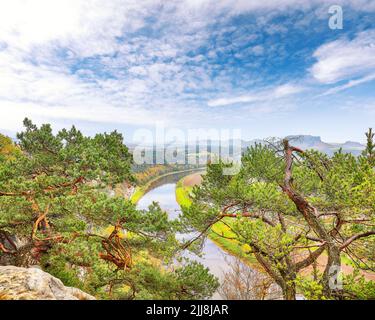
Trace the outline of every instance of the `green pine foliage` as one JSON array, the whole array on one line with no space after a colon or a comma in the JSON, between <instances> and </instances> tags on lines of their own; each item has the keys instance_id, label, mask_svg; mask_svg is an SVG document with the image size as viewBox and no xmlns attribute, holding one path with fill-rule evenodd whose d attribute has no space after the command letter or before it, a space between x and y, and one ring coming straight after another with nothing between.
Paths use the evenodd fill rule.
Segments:
<instances>
[{"instance_id":1,"label":"green pine foliage","mask_svg":"<svg viewBox=\"0 0 375 320\"><path fill-rule=\"evenodd\" d=\"M369 144L367 152L360 156L338 152L331 157L314 150L302 151L293 149L290 179L286 183L286 152L283 148L283 143L273 142L268 144L253 146L243 155L241 171L233 176L223 176L223 169L227 164L221 162L209 165L201 186L194 188L191 206L184 208L182 220L186 227L192 227L201 231L203 237L208 236L215 229L215 225L224 223L230 232L220 235L224 238L230 233L233 240L243 247L248 247L247 254L255 257L260 265L282 289L286 300L295 298L297 291L304 289L307 298L372 298L372 294L359 294L359 288L348 283L341 292L328 289L328 277L321 270L319 279L301 281L300 277L304 269L312 266L315 260L330 254L334 249L340 252L340 259L365 270L375 271L375 228L375 176ZM309 220L305 214L306 206L315 216L314 220ZM358 287L373 287L373 281L368 283L357 282ZM314 295L306 291L314 287L318 293ZM333 248L328 249L326 238L330 241ZM315 230L323 230L320 235ZM215 233L216 238L221 234ZM324 235L326 239L319 238Z\"/></svg>"},{"instance_id":2,"label":"green pine foliage","mask_svg":"<svg viewBox=\"0 0 375 320\"><path fill-rule=\"evenodd\" d=\"M368 132L365 133L367 141L365 150L363 152L363 156L367 157L374 168L375 164L375 143L374 141L375 133L373 133L372 128L369 128Z\"/></svg>"},{"instance_id":3,"label":"green pine foliage","mask_svg":"<svg viewBox=\"0 0 375 320\"><path fill-rule=\"evenodd\" d=\"M54 133L50 125L46 124L38 127L29 120L24 119L25 130L17 135L20 149L16 156L0 158L0 264L12 264L25 267L36 264L62 280L66 285L80 288L102 299L190 299L210 297L218 286L217 280L200 264L187 262L176 267L173 263L179 244L175 237L178 222L168 220L168 215L155 203L147 210L137 210L134 204L120 196L112 195L110 191L116 184L124 182L133 183L134 179L131 171L132 157L123 141L122 135L117 132L98 134L92 137L85 136L74 127Z\"/></svg>"}]
</instances>

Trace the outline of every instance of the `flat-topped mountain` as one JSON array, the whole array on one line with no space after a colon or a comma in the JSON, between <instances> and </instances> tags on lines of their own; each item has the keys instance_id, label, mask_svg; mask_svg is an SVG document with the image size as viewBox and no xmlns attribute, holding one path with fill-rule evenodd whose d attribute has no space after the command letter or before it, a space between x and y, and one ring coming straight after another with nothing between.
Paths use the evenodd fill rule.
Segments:
<instances>
[{"instance_id":1,"label":"flat-topped mountain","mask_svg":"<svg viewBox=\"0 0 375 320\"><path fill-rule=\"evenodd\" d=\"M295 146L304 150L313 149L323 152L329 155L332 155L341 148L343 153L351 153L358 156L364 150L365 146L359 142L351 141L347 141L344 143L326 142L322 141L320 136L304 135L289 135L285 137ZM262 144L266 143L266 139L240 140L235 140L231 139L225 141L215 140L201 141L201 147L204 148L206 142L210 153L212 147L213 148L218 151L218 146L226 147L232 145L240 146L243 151L247 149L248 147L253 146L257 143ZM156 149L162 152L166 148L173 146L179 149L185 149L189 153L196 153L198 150L196 145L189 145L186 147L182 142L179 144L170 145L166 144L164 147L161 145L155 145ZM134 149L135 145L131 144L130 145L131 152ZM154 148L151 143L147 148L153 149Z\"/></svg>"},{"instance_id":2,"label":"flat-topped mountain","mask_svg":"<svg viewBox=\"0 0 375 320\"><path fill-rule=\"evenodd\" d=\"M359 155L365 147L365 146L357 142L349 141L344 142L346 143L330 143L322 141L320 136L302 135L293 135L285 137L290 140L292 144L304 150L309 149L313 149L318 150L327 154L332 155L336 151L337 151L341 148L343 153L351 153L355 155Z\"/></svg>"},{"instance_id":3,"label":"flat-topped mountain","mask_svg":"<svg viewBox=\"0 0 375 320\"><path fill-rule=\"evenodd\" d=\"M333 155L333 153L341 148L343 153L351 153L355 155L359 155L363 151L365 147L363 144L357 142L351 141L347 141L344 143L330 143L322 141L320 136L304 135L291 135L284 137L289 140L291 144L304 150L310 149L314 149L325 153L329 155ZM254 139L255 140L246 141L242 140L241 142L243 150L258 143L267 143L266 140Z\"/></svg>"}]
</instances>

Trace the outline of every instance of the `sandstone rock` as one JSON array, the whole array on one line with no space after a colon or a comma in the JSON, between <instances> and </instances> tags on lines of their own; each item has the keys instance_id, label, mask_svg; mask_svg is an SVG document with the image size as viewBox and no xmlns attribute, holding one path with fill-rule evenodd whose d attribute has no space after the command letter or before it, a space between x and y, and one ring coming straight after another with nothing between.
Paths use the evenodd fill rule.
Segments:
<instances>
[{"instance_id":1,"label":"sandstone rock","mask_svg":"<svg viewBox=\"0 0 375 320\"><path fill-rule=\"evenodd\" d=\"M19 300L95 300L94 297L76 288L68 287L64 286L63 282L38 268L33 267L29 268L23 268L12 266L0 266L0 299Z\"/></svg>"}]
</instances>

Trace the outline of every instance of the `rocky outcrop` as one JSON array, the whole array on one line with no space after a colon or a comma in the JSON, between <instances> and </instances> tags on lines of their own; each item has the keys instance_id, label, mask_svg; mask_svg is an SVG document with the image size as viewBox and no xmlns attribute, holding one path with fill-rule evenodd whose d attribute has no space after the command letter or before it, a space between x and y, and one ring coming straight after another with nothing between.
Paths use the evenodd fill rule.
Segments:
<instances>
[{"instance_id":1,"label":"rocky outcrop","mask_svg":"<svg viewBox=\"0 0 375 320\"><path fill-rule=\"evenodd\" d=\"M0 299L13 300L95 300L94 297L76 288L67 287L58 279L36 267L28 268L23 268L12 266L0 266Z\"/></svg>"}]
</instances>

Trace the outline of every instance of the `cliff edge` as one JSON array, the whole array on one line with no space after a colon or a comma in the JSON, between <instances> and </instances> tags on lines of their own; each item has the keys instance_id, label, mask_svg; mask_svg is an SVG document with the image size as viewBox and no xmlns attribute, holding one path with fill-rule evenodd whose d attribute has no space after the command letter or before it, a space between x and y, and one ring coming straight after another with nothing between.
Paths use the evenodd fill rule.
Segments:
<instances>
[{"instance_id":1,"label":"cliff edge","mask_svg":"<svg viewBox=\"0 0 375 320\"><path fill-rule=\"evenodd\" d=\"M0 266L0 300L95 300L94 297L76 288L67 287L58 279L36 267L28 268L23 268L12 266Z\"/></svg>"}]
</instances>

